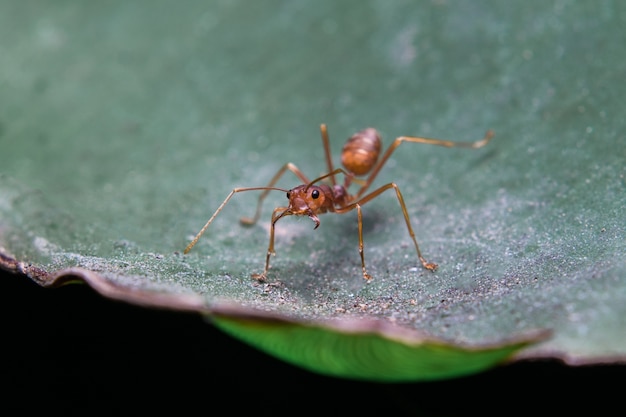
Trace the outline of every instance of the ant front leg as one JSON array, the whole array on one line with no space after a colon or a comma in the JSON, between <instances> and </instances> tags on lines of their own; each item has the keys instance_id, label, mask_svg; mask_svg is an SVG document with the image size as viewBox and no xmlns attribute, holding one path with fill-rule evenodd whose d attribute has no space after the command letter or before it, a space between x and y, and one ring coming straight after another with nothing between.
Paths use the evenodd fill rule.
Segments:
<instances>
[{"instance_id":1,"label":"ant front leg","mask_svg":"<svg viewBox=\"0 0 626 417\"><path fill-rule=\"evenodd\" d=\"M232 190L220 205L202 228L184 250L184 254L188 253L198 241L215 219L219 213L223 210L226 205L234 195L241 192L252 191L264 190L266 193L270 190L275 190L280 191L287 192L287 190L279 188L269 187L247 187L245 188L236 188Z\"/></svg>"},{"instance_id":2,"label":"ant front leg","mask_svg":"<svg viewBox=\"0 0 626 417\"><path fill-rule=\"evenodd\" d=\"M246 225L252 225L256 223L260 217L262 204L264 200L267 196L269 192L274 186L283 174L288 170L292 172L304 183L309 183L308 179L302 172L298 167L291 163L287 163L281 167L268 184L265 190L259 197L255 213L253 217L243 217L240 219L240 223Z\"/></svg>"},{"instance_id":3,"label":"ant front leg","mask_svg":"<svg viewBox=\"0 0 626 417\"><path fill-rule=\"evenodd\" d=\"M275 237L275 225L277 221L281 218L285 216L290 215L288 207L279 207L274 209L272 216L270 232L270 238L266 256L266 260L264 269L262 273L258 274L251 274L252 278L260 282L265 282L267 279L267 273L269 269L270 265L270 259L272 255L275 255L274 243Z\"/></svg>"}]
</instances>

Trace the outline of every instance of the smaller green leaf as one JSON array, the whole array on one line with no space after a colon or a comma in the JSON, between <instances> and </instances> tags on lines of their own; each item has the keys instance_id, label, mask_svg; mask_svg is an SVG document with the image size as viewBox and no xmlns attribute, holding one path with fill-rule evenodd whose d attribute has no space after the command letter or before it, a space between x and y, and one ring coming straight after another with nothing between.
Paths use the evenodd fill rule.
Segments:
<instances>
[{"instance_id":1,"label":"smaller green leaf","mask_svg":"<svg viewBox=\"0 0 626 417\"><path fill-rule=\"evenodd\" d=\"M505 362L521 349L546 338L550 335L550 331L534 331L514 339L491 345L465 346L430 337L378 320L366 320L362 319L333 321L324 324L290 321L282 317L265 316L258 312L246 314L239 306L212 306L213 314L207 317L219 328L230 335L284 361L314 372L336 377L383 382L423 381L458 377L482 371Z\"/></svg>"}]
</instances>

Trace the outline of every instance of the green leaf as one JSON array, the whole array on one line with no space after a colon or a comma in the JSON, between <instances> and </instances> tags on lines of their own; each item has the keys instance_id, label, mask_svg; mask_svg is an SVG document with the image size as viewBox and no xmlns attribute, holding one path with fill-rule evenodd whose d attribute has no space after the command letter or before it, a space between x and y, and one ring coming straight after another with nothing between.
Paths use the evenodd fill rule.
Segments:
<instances>
[{"instance_id":1,"label":"green leaf","mask_svg":"<svg viewBox=\"0 0 626 417\"><path fill-rule=\"evenodd\" d=\"M227 333L288 362L312 371L338 377L386 382L419 381L457 377L479 372L507 361L518 351L549 336L548 332L536 332L490 346L465 346L461 344L439 340L378 320L345 320L313 324L290 321L282 317L265 317L257 312L243 314L238 307L220 306L215 308L210 316L212 322Z\"/></svg>"},{"instance_id":2,"label":"green leaf","mask_svg":"<svg viewBox=\"0 0 626 417\"><path fill-rule=\"evenodd\" d=\"M625 251L625 169L623 79L624 10L615 5L481 2L417 4L413 2L243 2L211 3L189 0L182 7L169 2L37 3L11 2L0 5L0 48L4 59L0 79L0 265L47 286L78 278L109 297L146 305L198 311L238 337L298 365L343 376L385 380L447 377L478 371L507 359L558 357L571 364L621 362L626 360ZM327 123L336 167L345 138L368 125L380 130L386 147L401 134L459 141L479 140L490 127L497 136L483 149L469 150L405 143L393 154L371 188L394 182L401 189L423 256L441 266L434 274L420 267L395 194L388 190L363 206L364 256L372 281L366 282L361 276L356 212L322 215L318 230L308 219L285 218L277 222L275 256L265 284L249 277L263 270L272 208L286 204L284 192L270 192L259 222L250 228L239 225L239 217L253 215L259 193L236 193L190 253L182 255L184 248L234 187L264 186L287 161L295 164L312 179L326 171L319 124ZM439 375L421 369L412 355L421 355L424 345L399 342L386 330L351 331L326 324L359 322L383 322L468 356L450 361ZM286 327L243 327L238 315L217 315L222 302L235 305L264 324L266 313L288 322L289 330L308 334L291 346L281 333ZM359 370L348 363L352 343L410 352ZM314 356L292 357L310 337L321 353L337 342L344 367L331 368ZM300 181L288 171L276 186L290 189ZM403 375L397 361L413 363ZM436 353L418 361L440 361Z\"/></svg>"}]
</instances>

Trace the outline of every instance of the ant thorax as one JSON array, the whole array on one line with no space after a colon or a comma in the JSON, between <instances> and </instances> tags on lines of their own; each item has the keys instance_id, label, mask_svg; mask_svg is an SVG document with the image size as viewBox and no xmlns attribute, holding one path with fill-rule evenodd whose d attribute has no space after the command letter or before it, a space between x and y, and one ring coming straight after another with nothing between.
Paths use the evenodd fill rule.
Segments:
<instances>
[{"instance_id":1,"label":"ant thorax","mask_svg":"<svg viewBox=\"0 0 626 417\"><path fill-rule=\"evenodd\" d=\"M334 204L340 206L344 206L349 196L349 195L346 189L343 185L337 184L335 185L334 185L332 189L332 193L334 197Z\"/></svg>"}]
</instances>

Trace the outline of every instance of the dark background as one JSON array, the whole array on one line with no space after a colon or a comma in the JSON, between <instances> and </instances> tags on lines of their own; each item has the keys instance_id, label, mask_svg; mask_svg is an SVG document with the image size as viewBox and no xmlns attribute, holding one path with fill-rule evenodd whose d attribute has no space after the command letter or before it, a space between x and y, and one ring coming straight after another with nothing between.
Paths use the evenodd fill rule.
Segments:
<instances>
[{"instance_id":1,"label":"dark background","mask_svg":"<svg viewBox=\"0 0 626 417\"><path fill-rule=\"evenodd\" d=\"M385 384L337 379L311 373L279 361L233 339L215 328L195 314L149 309L105 299L85 285L72 285L54 289L43 288L24 277L0 271L0 293L2 297L2 405L9 415L37 412L86 415L139 413L214 414L254 413L279 415L320 414L337 415L406 414L428 416L466 415L470 413L489 414L563 412L589 410L595 415L606 410L621 409L626 366L600 366L568 367L557 361L523 361L469 377L432 382Z\"/></svg>"}]
</instances>

